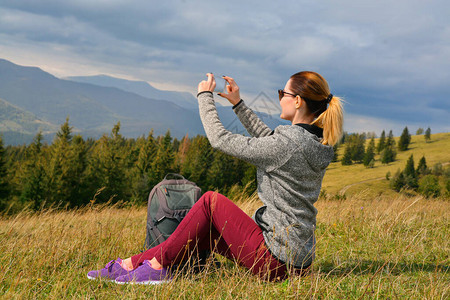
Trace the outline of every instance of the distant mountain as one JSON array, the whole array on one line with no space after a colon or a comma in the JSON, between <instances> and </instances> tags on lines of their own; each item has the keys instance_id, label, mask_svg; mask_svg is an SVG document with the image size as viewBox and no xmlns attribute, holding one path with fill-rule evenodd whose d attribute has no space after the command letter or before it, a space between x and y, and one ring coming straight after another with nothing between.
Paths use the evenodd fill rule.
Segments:
<instances>
[{"instance_id":1,"label":"distant mountain","mask_svg":"<svg viewBox=\"0 0 450 300\"><path fill-rule=\"evenodd\" d=\"M35 67L25 67L19 66L5 60L0 60L0 97L15 107L36 116L39 120L52 124L62 124L69 115L70 124L86 136L97 137L105 133L109 133L116 122L120 121L122 134L129 137L136 137L149 132L152 127L156 135L164 134L169 128L173 137L181 137L188 133L189 135L204 134L204 130L197 112L187 110L171 102L147 98L115 88L105 87L59 79Z\"/></svg>"},{"instance_id":2,"label":"distant mountain","mask_svg":"<svg viewBox=\"0 0 450 300\"><path fill-rule=\"evenodd\" d=\"M169 101L181 107L194 111L198 111L197 99L191 94L187 92L179 92L159 90L155 88L148 83L143 81L134 81L112 77L105 75L98 75L94 76L80 76L66 77L65 79L77 82L88 83L105 87L113 87L148 98Z\"/></svg>"},{"instance_id":3,"label":"distant mountain","mask_svg":"<svg viewBox=\"0 0 450 300\"><path fill-rule=\"evenodd\" d=\"M155 136L164 135L169 129L172 136L180 139L187 134L194 136L199 134L204 135L204 130L199 116L197 99L193 102L191 94L156 90L145 82L136 82L104 76L94 76L95 80L104 80L103 85L115 83L115 87L111 87L60 79L36 67L29 67L19 66L6 60L0 59L0 126L0 133L3 137L5 144L29 143L38 131L42 131L47 141L51 142L52 137L68 117L74 132L79 132L85 137L97 138L106 133L108 134L116 123L120 121L122 134L127 137L136 137L148 134L152 128ZM232 110L230 106L222 106L217 103L218 114L225 127L234 132L248 135ZM287 123L278 117L256 112L270 128L274 128L279 125ZM169 98L173 101L156 99L142 96L153 89L155 94ZM178 104L173 102L174 97L179 98Z\"/></svg>"},{"instance_id":4,"label":"distant mountain","mask_svg":"<svg viewBox=\"0 0 450 300\"><path fill-rule=\"evenodd\" d=\"M5 143L14 145L26 143L26 144L31 143L37 132L41 131L44 137L49 136L48 139L58 130L59 126L39 119L33 114L15 106L0 98L0 135Z\"/></svg>"},{"instance_id":5,"label":"distant mountain","mask_svg":"<svg viewBox=\"0 0 450 300\"><path fill-rule=\"evenodd\" d=\"M13 105L2 99L0 99L0 132L19 132L29 134L33 134L40 130L44 134L57 131L59 126L41 120L31 113L24 110Z\"/></svg>"}]
</instances>

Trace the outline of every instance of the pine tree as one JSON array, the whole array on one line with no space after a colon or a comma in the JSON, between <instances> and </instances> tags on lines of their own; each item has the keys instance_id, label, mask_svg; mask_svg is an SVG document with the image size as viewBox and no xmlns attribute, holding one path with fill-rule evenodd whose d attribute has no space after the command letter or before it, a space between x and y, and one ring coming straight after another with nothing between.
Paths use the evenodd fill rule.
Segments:
<instances>
[{"instance_id":1,"label":"pine tree","mask_svg":"<svg viewBox=\"0 0 450 300\"><path fill-rule=\"evenodd\" d=\"M35 137L32 144L28 148L26 161L24 165L24 170L21 176L22 188L20 198L23 203L31 202L34 210L38 210L46 199L45 194L45 190L43 184L46 177L45 171L43 165L43 147L42 143L43 137L40 131Z\"/></svg>"},{"instance_id":2,"label":"pine tree","mask_svg":"<svg viewBox=\"0 0 450 300\"><path fill-rule=\"evenodd\" d=\"M108 165L106 165L108 172L107 183L108 183L107 187L111 192L111 196L116 195L116 200L122 200L127 198L128 192L129 183L128 179L126 175L126 171L128 164L126 159L128 155L128 150L125 146L125 140L120 133L121 125L119 121L113 128L112 130L110 139L108 140L110 149Z\"/></svg>"},{"instance_id":3,"label":"pine tree","mask_svg":"<svg viewBox=\"0 0 450 300\"><path fill-rule=\"evenodd\" d=\"M404 171L403 171L405 176L409 176L416 177L416 171L415 171L413 155L411 154L407 161Z\"/></svg>"},{"instance_id":4,"label":"pine tree","mask_svg":"<svg viewBox=\"0 0 450 300\"><path fill-rule=\"evenodd\" d=\"M387 164L394 161L395 160L394 156L394 152L392 148L391 147L387 147L382 151L380 155L380 159L383 164Z\"/></svg>"},{"instance_id":5,"label":"pine tree","mask_svg":"<svg viewBox=\"0 0 450 300\"><path fill-rule=\"evenodd\" d=\"M399 150L401 151L405 151L407 150L411 140L411 135L410 135L407 127L405 127L399 140L398 147Z\"/></svg>"},{"instance_id":6,"label":"pine tree","mask_svg":"<svg viewBox=\"0 0 450 300\"><path fill-rule=\"evenodd\" d=\"M152 163L156 155L157 147L156 142L153 136L153 130L152 128L146 139L144 139L142 144L140 145L139 150L138 158L136 164L136 166L139 176L145 175L150 176L152 175Z\"/></svg>"},{"instance_id":7,"label":"pine tree","mask_svg":"<svg viewBox=\"0 0 450 300\"><path fill-rule=\"evenodd\" d=\"M337 162L338 160L338 149L340 145L340 143L336 143L333 147L333 153L334 153L333 157L332 162Z\"/></svg>"},{"instance_id":8,"label":"pine tree","mask_svg":"<svg viewBox=\"0 0 450 300\"><path fill-rule=\"evenodd\" d=\"M342 136L339 142L340 144L344 144L346 143L349 136L349 134L345 131L344 131Z\"/></svg>"},{"instance_id":9,"label":"pine tree","mask_svg":"<svg viewBox=\"0 0 450 300\"><path fill-rule=\"evenodd\" d=\"M85 179L85 171L87 167L87 153L85 144L83 139L80 135L72 136L72 127L69 126L69 119L68 117L57 133L53 142L49 149L51 153L47 169L48 179L46 187L49 202L66 205L70 207L75 207L87 203L89 196L86 192Z\"/></svg>"},{"instance_id":10,"label":"pine tree","mask_svg":"<svg viewBox=\"0 0 450 300\"><path fill-rule=\"evenodd\" d=\"M246 185L242 183L242 179L244 178L246 170L247 170L250 164L242 160L232 156L229 157L231 157L233 161L232 170L232 178L229 179L229 186L236 185L240 185L244 187Z\"/></svg>"},{"instance_id":11,"label":"pine tree","mask_svg":"<svg viewBox=\"0 0 450 300\"><path fill-rule=\"evenodd\" d=\"M213 149L213 160L210 167L207 171L208 185L208 190L212 190L219 189L224 194L239 178L236 176L234 176L234 161L233 157L222 152L218 150Z\"/></svg>"},{"instance_id":12,"label":"pine tree","mask_svg":"<svg viewBox=\"0 0 450 300\"><path fill-rule=\"evenodd\" d=\"M385 144L386 142L385 131L383 130L380 137L377 147L377 153L381 153L382 150L384 150Z\"/></svg>"},{"instance_id":13,"label":"pine tree","mask_svg":"<svg viewBox=\"0 0 450 300\"><path fill-rule=\"evenodd\" d=\"M373 161L374 163L375 151L375 142L373 137L370 141L364 156L363 162L364 166L368 167L371 163Z\"/></svg>"},{"instance_id":14,"label":"pine tree","mask_svg":"<svg viewBox=\"0 0 450 300\"><path fill-rule=\"evenodd\" d=\"M431 130L429 126L426 131L424 136L427 143L428 142L431 140Z\"/></svg>"},{"instance_id":15,"label":"pine tree","mask_svg":"<svg viewBox=\"0 0 450 300\"><path fill-rule=\"evenodd\" d=\"M56 134L56 138L59 140L69 141L69 143L72 139L72 127L69 126L69 117L67 117L65 123L62 124L59 131Z\"/></svg>"},{"instance_id":16,"label":"pine tree","mask_svg":"<svg viewBox=\"0 0 450 300\"><path fill-rule=\"evenodd\" d=\"M98 189L105 188L96 199L100 202L104 202L111 199L114 202L127 198L130 192L130 188L129 179L126 174L129 163L127 160L129 150L125 146L125 141L120 132L120 121L112 129L110 136L103 135L96 143L92 154L92 158L90 162L87 176L89 185L89 189L91 193L95 193Z\"/></svg>"},{"instance_id":17,"label":"pine tree","mask_svg":"<svg viewBox=\"0 0 450 300\"><path fill-rule=\"evenodd\" d=\"M246 163L246 169L245 169L243 177L241 181L242 182L242 186L248 186L248 188L246 191L247 196L250 196L257 189L256 178L257 171L256 166L252 165L253 164Z\"/></svg>"},{"instance_id":18,"label":"pine tree","mask_svg":"<svg viewBox=\"0 0 450 300\"><path fill-rule=\"evenodd\" d=\"M395 142L392 130L391 129L388 135L388 138L386 142L386 146L396 147L395 146L396 142Z\"/></svg>"},{"instance_id":19,"label":"pine tree","mask_svg":"<svg viewBox=\"0 0 450 300\"><path fill-rule=\"evenodd\" d=\"M381 153L381 161L383 164L387 164L391 162L395 161L396 155L395 145L395 141L393 135L392 130L390 130L384 149Z\"/></svg>"},{"instance_id":20,"label":"pine tree","mask_svg":"<svg viewBox=\"0 0 450 300\"><path fill-rule=\"evenodd\" d=\"M354 134L350 140L352 141L348 144L351 144L352 147L351 156L352 161L358 162L362 162L364 158L365 152L365 135L363 134Z\"/></svg>"},{"instance_id":21,"label":"pine tree","mask_svg":"<svg viewBox=\"0 0 450 300\"><path fill-rule=\"evenodd\" d=\"M157 182L155 177L153 173L152 164L156 156L157 148L156 142L153 136L153 128L149 133L147 139L144 138L138 142L139 150L138 158L135 164L134 172L133 177L133 189L132 194L133 200L139 203L145 200L148 195L150 191Z\"/></svg>"},{"instance_id":22,"label":"pine tree","mask_svg":"<svg viewBox=\"0 0 450 300\"><path fill-rule=\"evenodd\" d=\"M69 170L70 174L67 178L67 182L71 187L68 192L67 200L71 207L82 206L80 205L88 204L91 196L88 192L87 187L86 176L86 172L88 164L88 154L86 144L81 135L75 135L72 139L71 143L67 162L70 167Z\"/></svg>"},{"instance_id":23,"label":"pine tree","mask_svg":"<svg viewBox=\"0 0 450 300\"><path fill-rule=\"evenodd\" d=\"M210 144L206 136L197 135L192 141L188 151L187 150L186 158L182 167L182 173L185 177L194 182L204 190L207 190L208 186L208 182L207 171L211 166L214 158L213 153L213 149Z\"/></svg>"},{"instance_id":24,"label":"pine tree","mask_svg":"<svg viewBox=\"0 0 450 300\"><path fill-rule=\"evenodd\" d=\"M351 147L350 143L346 143L345 145L345 149L343 157L341 161L341 164L344 165L350 165L352 164L351 153Z\"/></svg>"},{"instance_id":25,"label":"pine tree","mask_svg":"<svg viewBox=\"0 0 450 300\"><path fill-rule=\"evenodd\" d=\"M172 150L174 153L178 152L178 150L180 146L181 142L176 138L174 138L172 144Z\"/></svg>"},{"instance_id":26,"label":"pine tree","mask_svg":"<svg viewBox=\"0 0 450 300\"><path fill-rule=\"evenodd\" d=\"M390 181L390 187L396 191L399 192L405 185L405 180L403 172L402 172L399 170L397 170L397 171Z\"/></svg>"},{"instance_id":27,"label":"pine tree","mask_svg":"<svg viewBox=\"0 0 450 300\"><path fill-rule=\"evenodd\" d=\"M411 155L408 159L405 168L403 172L405 181L405 184L408 188L415 189L418 187L418 183L415 169L413 155Z\"/></svg>"},{"instance_id":28,"label":"pine tree","mask_svg":"<svg viewBox=\"0 0 450 300\"><path fill-rule=\"evenodd\" d=\"M71 151L70 146L72 139L72 129L69 125L69 119L67 118L64 124L60 128L56 135L52 145L51 145L49 150L51 154L50 156L50 160L47 166L47 174L48 182L46 182L46 189L48 192L48 202L53 203L60 203L65 204L69 203L69 199L71 192L73 180L72 179L73 174L72 170L72 166L70 163L70 157Z\"/></svg>"},{"instance_id":29,"label":"pine tree","mask_svg":"<svg viewBox=\"0 0 450 300\"><path fill-rule=\"evenodd\" d=\"M123 146L126 150L127 153L125 157L126 167L127 169L125 173L126 173L127 177L131 178L134 173L134 168L137 162L139 154L139 139L145 139L145 137L141 137L143 138L128 138L124 139L124 143Z\"/></svg>"},{"instance_id":30,"label":"pine tree","mask_svg":"<svg viewBox=\"0 0 450 300\"><path fill-rule=\"evenodd\" d=\"M4 209L8 200L8 199L10 192L10 186L8 180L8 174L6 164L5 150L3 146L3 141L1 135L0 137L0 211Z\"/></svg>"},{"instance_id":31,"label":"pine tree","mask_svg":"<svg viewBox=\"0 0 450 300\"><path fill-rule=\"evenodd\" d=\"M425 157L423 155L419 162L417 167L416 172L418 175L426 175L430 173L430 172L427 166Z\"/></svg>"},{"instance_id":32,"label":"pine tree","mask_svg":"<svg viewBox=\"0 0 450 300\"><path fill-rule=\"evenodd\" d=\"M159 137L158 139L156 156L153 162L152 167L155 180L160 181L164 178L167 173L171 173L175 171L173 166L175 158L172 148L172 143L171 145L172 138L169 129L163 137Z\"/></svg>"},{"instance_id":33,"label":"pine tree","mask_svg":"<svg viewBox=\"0 0 450 300\"><path fill-rule=\"evenodd\" d=\"M423 128L418 128L416 132L416 135L420 135L423 134L424 131Z\"/></svg>"}]
</instances>

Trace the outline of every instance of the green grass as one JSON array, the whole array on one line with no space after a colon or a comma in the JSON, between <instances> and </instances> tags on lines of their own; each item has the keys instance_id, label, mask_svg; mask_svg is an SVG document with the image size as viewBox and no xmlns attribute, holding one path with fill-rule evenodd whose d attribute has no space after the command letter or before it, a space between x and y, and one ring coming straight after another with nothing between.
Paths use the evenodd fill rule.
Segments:
<instances>
[{"instance_id":1,"label":"green grass","mask_svg":"<svg viewBox=\"0 0 450 300\"><path fill-rule=\"evenodd\" d=\"M292 277L286 281L274 283L264 282L233 262L223 260L220 268L209 267L199 275L178 274L170 284L158 286L123 286L103 281L92 281L86 278L88 270L101 268L112 258L129 256L138 252L143 243L146 213L146 209L133 207L124 209L103 206L72 211L44 211L38 214L24 212L14 217L0 220L0 298L35 299L90 298L94 299L121 298L241 299L304 298L325 299L353 299L362 298L399 299L448 299L450 282L449 265L449 237L448 201L398 197L394 199L381 197L370 201L353 196L341 201L319 200L316 205L318 211L316 259L310 274L304 277ZM260 204L256 196L246 199L240 199L237 203L249 214Z\"/></svg>"},{"instance_id":2,"label":"green grass","mask_svg":"<svg viewBox=\"0 0 450 300\"><path fill-rule=\"evenodd\" d=\"M389 181L385 179L387 171L393 175L398 169L403 170L407 160L412 153L413 155L416 168L421 157L425 156L428 167L432 168L434 164L439 163L445 164L450 162L450 156L449 152L450 146L450 133L441 133L437 134L432 134L430 142L426 142L423 135L418 136L413 134L410 145L408 150L401 152L397 150L397 157L395 161L386 165L381 163L378 155L376 155L375 168L367 168L360 164L355 164L347 166L342 166L340 161L330 164L325 175L322 188L327 193L332 195L344 192L348 195L358 194L362 198L369 199L383 195L395 197L397 193L389 188ZM343 157L344 147L340 147L338 154ZM396 143L400 139L397 136Z\"/></svg>"}]
</instances>

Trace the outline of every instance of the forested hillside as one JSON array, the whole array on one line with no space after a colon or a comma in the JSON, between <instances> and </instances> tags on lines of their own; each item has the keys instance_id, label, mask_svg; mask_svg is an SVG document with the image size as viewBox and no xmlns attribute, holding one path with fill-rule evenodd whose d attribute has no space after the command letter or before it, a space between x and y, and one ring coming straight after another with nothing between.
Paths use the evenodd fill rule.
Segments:
<instances>
[{"instance_id":1,"label":"forested hillside","mask_svg":"<svg viewBox=\"0 0 450 300\"><path fill-rule=\"evenodd\" d=\"M212 149L206 137L201 135L191 138L187 135L180 140L172 137L169 130L164 136L155 136L152 129L147 136L142 136L136 139L125 139L120 132L120 123L116 124L109 135L104 135L98 140L89 139L85 140L81 135L74 135L68 120L61 127L53 142L49 145L42 142L42 134L36 135L33 142L28 146L3 146L0 138L0 172L2 172L0 182L0 204L2 210L9 208L10 212L19 210L26 206L36 209L55 205L73 207L85 205L91 202L99 203L109 201L114 202L121 201L140 204L145 203L150 189L168 173L180 173L200 186L203 191L218 189L223 193L229 192L233 185L243 187L247 186L247 193L251 194L255 188L254 182L256 169L251 165Z\"/></svg>"}]
</instances>

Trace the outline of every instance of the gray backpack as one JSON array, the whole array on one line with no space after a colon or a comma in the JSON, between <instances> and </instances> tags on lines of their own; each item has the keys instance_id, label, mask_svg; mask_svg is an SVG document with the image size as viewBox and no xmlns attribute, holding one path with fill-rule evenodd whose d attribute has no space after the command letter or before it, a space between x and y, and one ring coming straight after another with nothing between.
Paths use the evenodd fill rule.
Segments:
<instances>
[{"instance_id":1,"label":"gray backpack","mask_svg":"<svg viewBox=\"0 0 450 300\"><path fill-rule=\"evenodd\" d=\"M147 223L147 227L145 245L146 250L163 242L172 234L194 204L201 196L201 189L193 182L186 180L181 174L168 173L163 180L155 186L150 192L148 200ZM168 179L169 174L173 177L178 177L178 179Z\"/></svg>"}]
</instances>

